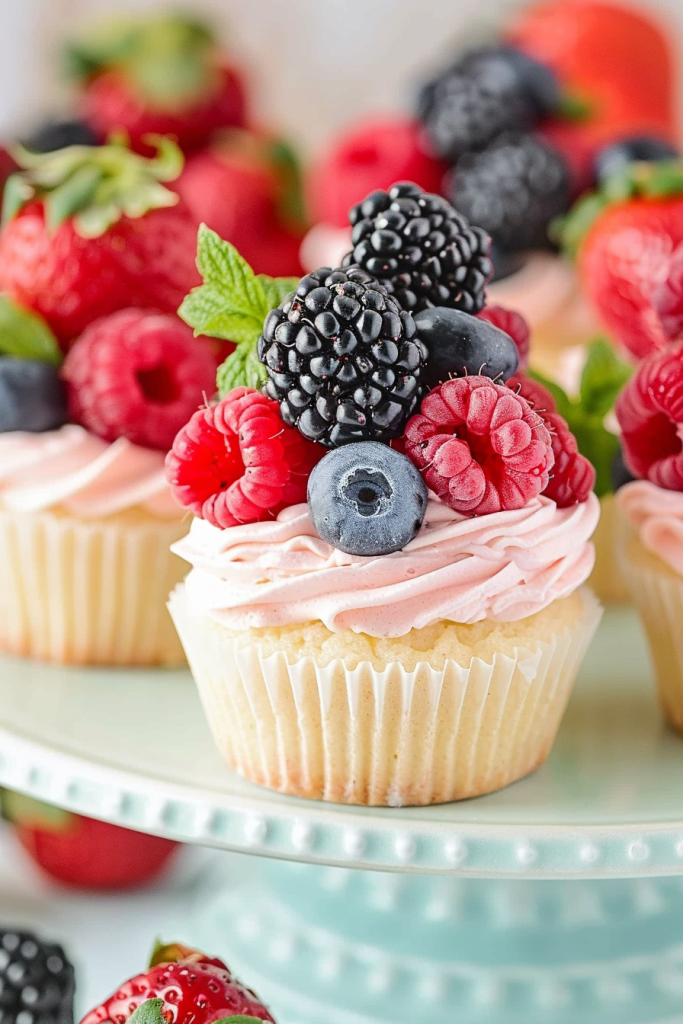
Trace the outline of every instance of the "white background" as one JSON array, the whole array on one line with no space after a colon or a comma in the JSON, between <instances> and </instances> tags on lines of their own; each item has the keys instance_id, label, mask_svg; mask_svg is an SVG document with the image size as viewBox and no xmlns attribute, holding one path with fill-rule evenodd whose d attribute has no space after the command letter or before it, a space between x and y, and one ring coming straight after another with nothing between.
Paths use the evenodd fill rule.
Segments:
<instances>
[{"instance_id":1,"label":"white background","mask_svg":"<svg viewBox=\"0 0 683 1024\"><path fill-rule=\"evenodd\" d=\"M456 39L493 29L503 16L519 6L518 0L186 0L185 7L212 14L235 54L251 68L257 113L310 149L359 114L410 106L413 82L439 53L448 52ZM55 60L60 40L97 14L161 6L157 0L0 0L0 135L46 108L59 106ZM662 15L683 46L683 0L640 0L640 5ZM176 0L170 6L183 7L183 0Z\"/></svg>"}]
</instances>

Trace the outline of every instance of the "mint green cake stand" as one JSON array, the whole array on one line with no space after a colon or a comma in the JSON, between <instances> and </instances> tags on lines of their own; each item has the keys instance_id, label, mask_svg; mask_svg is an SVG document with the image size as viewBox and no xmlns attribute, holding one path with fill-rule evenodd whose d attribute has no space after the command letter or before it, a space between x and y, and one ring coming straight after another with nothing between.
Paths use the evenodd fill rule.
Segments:
<instances>
[{"instance_id":1,"label":"mint green cake stand","mask_svg":"<svg viewBox=\"0 0 683 1024\"><path fill-rule=\"evenodd\" d=\"M221 954L262 993L281 1024L551 1024L681 1024L683 1020L683 741L664 727L653 697L650 668L640 627L631 611L608 612L585 666L554 750L547 764L532 777L497 794L464 803L421 809L348 808L287 798L247 784L224 766L214 748L188 673L76 670L5 658L0 661L0 784L91 816L144 831L228 850L219 874L202 880L188 910L185 935L176 936Z\"/></svg>"}]
</instances>

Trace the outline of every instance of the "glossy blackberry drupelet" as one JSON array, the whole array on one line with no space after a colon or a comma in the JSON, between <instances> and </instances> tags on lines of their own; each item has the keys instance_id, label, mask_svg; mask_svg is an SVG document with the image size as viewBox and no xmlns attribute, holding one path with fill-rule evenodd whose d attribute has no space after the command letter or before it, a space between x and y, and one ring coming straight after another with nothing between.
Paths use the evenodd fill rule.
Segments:
<instances>
[{"instance_id":1,"label":"glossy blackberry drupelet","mask_svg":"<svg viewBox=\"0 0 683 1024\"><path fill-rule=\"evenodd\" d=\"M428 353L419 338L413 318L369 273L353 265L343 269L323 268L303 278L296 291L266 317L263 334L259 340L258 355L270 374L264 391L279 403L284 422L297 427L303 436L330 448L362 440L387 441L399 435L409 416L415 411L422 394L420 376Z\"/></svg>"},{"instance_id":2,"label":"glossy blackberry drupelet","mask_svg":"<svg viewBox=\"0 0 683 1024\"><path fill-rule=\"evenodd\" d=\"M74 971L61 946L43 942L31 933L12 929L0 929L0 1024L74 1024Z\"/></svg>"},{"instance_id":3,"label":"glossy blackberry drupelet","mask_svg":"<svg viewBox=\"0 0 683 1024\"><path fill-rule=\"evenodd\" d=\"M59 428L67 422L67 411L66 390L57 367L49 363L0 355L0 433L16 431L42 432Z\"/></svg>"},{"instance_id":4,"label":"glossy blackberry drupelet","mask_svg":"<svg viewBox=\"0 0 683 1024\"><path fill-rule=\"evenodd\" d=\"M421 379L431 390L451 377L483 375L499 382L506 381L517 372L519 362L518 351L513 339L506 333L488 322L460 311L444 308L433 308L416 313L415 320L419 335L428 350L428 360Z\"/></svg>"},{"instance_id":5,"label":"glossy blackberry drupelet","mask_svg":"<svg viewBox=\"0 0 683 1024\"><path fill-rule=\"evenodd\" d=\"M88 146L94 146L98 144L97 138L91 130L85 123L75 119L50 120L43 123L22 142L24 147L34 152L44 153L51 152L73 145Z\"/></svg>"},{"instance_id":6,"label":"glossy blackberry drupelet","mask_svg":"<svg viewBox=\"0 0 683 1024\"><path fill-rule=\"evenodd\" d=\"M468 51L426 83L419 94L417 113L436 155L455 161L466 153L484 148L502 132L509 129L528 130L542 117L557 109L561 100L557 79L548 68L510 46L489 46Z\"/></svg>"},{"instance_id":7,"label":"glossy blackberry drupelet","mask_svg":"<svg viewBox=\"0 0 683 1024\"><path fill-rule=\"evenodd\" d=\"M308 503L311 519L320 537L337 549L353 555L372 557L391 553L402 549L415 537L421 526L426 512L428 496L427 488L418 469L403 455L385 445L374 442L360 442L330 452L314 467L308 482Z\"/></svg>"},{"instance_id":8,"label":"glossy blackberry drupelet","mask_svg":"<svg viewBox=\"0 0 683 1024\"><path fill-rule=\"evenodd\" d=\"M448 306L475 314L485 304L485 286L492 272L492 264L489 256L490 240L485 230L473 226L441 196L425 192L413 183L397 183L388 192L377 190L350 211L353 250L345 258L345 264L357 264L379 279L404 309L413 311L434 306Z\"/></svg>"},{"instance_id":9,"label":"glossy blackberry drupelet","mask_svg":"<svg viewBox=\"0 0 683 1024\"><path fill-rule=\"evenodd\" d=\"M548 226L554 218L567 210L570 200L570 174L565 160L557 150L532 136L511 132L501 135L488 149L464 156L452 173L448 187L449 199L463 214L489 232L495 244L504 251L516 251L548 245Z\"/></svg>"},{"instance_id":10,"label":"glossy blackberry drupelet","mask_svg":"<svg viewBox=\"0 0 683 1024\"><path fill-rule=\"evenodd\" d=\"M627 137L616 141L598 152L595 162L595 171L598 181L604 181L614 174L618 173L634 162L658 162L677 159L679 154L676 148L668 142L653 136L642 135Z\"/></svg>"}]
</instances>

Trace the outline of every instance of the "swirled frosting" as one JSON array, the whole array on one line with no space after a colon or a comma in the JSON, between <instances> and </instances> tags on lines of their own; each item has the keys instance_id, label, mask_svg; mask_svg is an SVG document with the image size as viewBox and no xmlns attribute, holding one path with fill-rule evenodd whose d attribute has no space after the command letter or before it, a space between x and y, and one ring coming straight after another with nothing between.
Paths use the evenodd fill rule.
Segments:
<instances>
[{"instance_id":1,"label":"swirled frosting","mask_svg":"<svg viewBox=\"0 0 683 1024\"><path fill-rule=\"evenodd\" d=\"M165 478L163 453L135 445L123 437L109 444L77 425L66 425L58 430L41 433L10 432L0 435L0 506L16 511L30 512L58 508L85 519L99 518L134 508L142 508L155 516L165 519L182 519L184 512L176 503Z\"/></svg>"},{"instance_id":2,"label":"swirled frosting","mask_svg":"<svg viewBox=\"0 0 683 1024\"><path fill-rule=\"evenodd\" d=\"M397 637L442 620L469 624L485 619L508 622L529 616L574 591L590 576L594 562L594 546L589 542L599 519L599 502L593 494L587 502L564 509L542 496L521 509L472 518L462 517L430 495L425 521L416 538L400 552L369 559L341 553L318 537L304 504L288 508L276 520L220 530L196 518L188 536L173 546L174 551L194 566L186 580L189 608L233 629L274 627L320 620L332 631L350 630L378 637Z\"/></svg>"},{"instance_id":3,"label":"swirled frosting","mask_svg":"<svg viewBox=\"0 0 683 1024\"><path fill-rule=\"evenodd\" d=\"M619 507L630 524L638 534L644 547L658 557L676 573L683 576L683 493L664 489L647 481L639 480L626 485L617 492L616 499Z\"/></svg>"}]
</instances>

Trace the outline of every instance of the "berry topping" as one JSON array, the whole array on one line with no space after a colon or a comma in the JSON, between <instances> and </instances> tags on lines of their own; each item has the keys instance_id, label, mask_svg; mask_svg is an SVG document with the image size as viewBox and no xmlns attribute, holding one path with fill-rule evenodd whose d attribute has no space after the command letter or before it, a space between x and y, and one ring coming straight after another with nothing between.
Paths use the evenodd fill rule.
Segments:
<instances>
[{"instance_id":1,"label":"berry topping","mask_svg":"<svg viewBox=\"0 0 683 1024\"><path fill-rule=\"evenodd\" d=\"M630 164L636 162L657 162L671 160L675 160L679 155L675 147L665 140L653 136L640 135L626 137L612 143L598 152L595 162L596 178L603 183L613 175L622 171Z\"/></svg>"},{"instance_id":2,"label":"berry topping","mask_svg":"<svg viewBox=\"0 0 683 1024\"><path fill-rule=\"evenodd\" d=\"M683 334L683 243L675 249L668 266L666 276L662 282L655 290L652 301L662 326L668 338L675 340Z\"/></svg>"},{"instance_id":3,"label":"berry topping","mask_svg":"<svg viewBox=\"0 0 683 1024\"><path fill-rule=\"evenodd\" d=\"M441 196L425 192L415 184L399 182L387 192L376 190L350 211L353 250L345 259L345 263L355 263L379 279L404 309L414 310L434 306L448 306L476 314L484 305L486 284L493 270L489 256L490 238L480 227L474 227Z\"/></svg>"},{"instance_id":4,"label":"berry topping","mask_svg":"<svg viewBox=\"0 0 683 1024\"><path fill-rule=\"evenodd\" d=\"M518 356L517 349L511 337L485 320L454 309L434 307L419 312L414 316L419 335L428 350L428 361L421 378L430 390L450 377L480 375L504 381L515 373L518 367Z\"/></svg>"},{"instance_id":5,"label":"berry topping","mask_svg":"<svg viewBox=\"0 0 683 1024\"><path fill-rule=\"evenodd\" d=\"M64 362L62 375L67 385L70 418L105 440L112 441L122 436L141 446L168 450L177 432L207 396L214 394L216 361L210 341L194 337L192 331L175 316L136 309L125 309L93 322L72 347Z\"/></svg>"},{"instance_id":6,"label":"berry topping","mask_svg":"<svg viewBox=\"0 0 683 1024\"><path fill-rule=\"evenodd\" d=\"M222 961L175 944L159 947L155 952L151 967L146 971L122 983L111 997L84 1017L81 1024L126 1024L135 1015L139 1024L169 1024L209 1024L241 1015L235 1019L235 1024L254 1018L254 1024L274 1020L255 994L240 983Z\"/></svg>"},{"instance_id":7,"label":"berry topping","mask_svg":"<svg viewBox=\"0 0 683 1024\"><path fill-rule=\"evenodd\" d=\"M553 462L551 438L541 419L521 396L483 376L450 379L425 397L419 413L408 422L405 433L405 453L421 471L428 486L450 507L463 514L479 515L523 507L547 487Z\"/></svg>"},{"instance_id":8,"label":"berry topping","mask_svg":"<svg viewBox=\"0 0 683 1024\"><path fill-rule=\"evenodd\" d=\"M595 485L596 474L593 466L579 451L577 441L564 418L557 413L548 412L542 413L538 412L550 433L554 458L554 464L549 482L543 493L555 502L559 508L567 507L587 500Z\"/></svg>"},{"instance_id":9,"label":"berry topping","mask_svg":"<svg viewBox=\"0 0 683 1024\"><path fill-rule=\"evenodd\" d=\"M415 536L422 525L427 505L427 488L418 470L404 455L378 442L360 442L329 452L313 470L308 483L308 504L312 522L321 538L336 548L349 554L369 557L387 554L404 548Z\"/></svg>"},{"instance_id":10,"label":"berry topping","mask_svg":"<svg viewBox=\"0 0 683 1024\"><path fill-rule=\"evenodd\" d=\"M42 153L51 152L75 145L82 146L94 146L98 143L96 136L84 122L74 119L67 120L51 120L43 122L34 132L22 141L24 148L33 152Z\"/></svg>"},{"instance_id":11,"label":"berry topping","mask_svg":"<svg viewBox=\"0 0 683 1024\"><path fill-rule=\"evenodd\" d=\"M354 265L341 269L322 268L303 278L295 291L268 315L258 345L258 357L268 370L267 394L278 401L285 424L296 426L303 436L329 448L359 440L387 441L399 435L421 398L420 377L427 355L411 314L403 310L393 296L367 272Z\"/></svg>"},{"instance_id":12,"label":"berry topping","mask_svg":"<svg viewBox=\"0 0 683 1024\"><path fill-rule=\"evenodd\" d=\"M0 930L0 975L1 1011L3 1024L73 1024L74 1014L74 971L61 946L43 941L29 932L6 928Z\"/></svg>"},{"instance_id":13,"label":"berry topping","mask_svg":"<svg viewBox=\"0 0 683 1024\"><path fill-rule=\"evenodd\" d=\"M418 113L435 152L454 161L466 153L483 148L506 129L525 130L532 127L541 116L548 114L559 106L560 98L557 82L553 74L543 65L508 46L491 46L471 50L463 55L424 86L419 99Z\"/></svg>"},{"instance_id":14,"label":"berry topping","mask_svg":"<svg viewBox=\"0 0 683 1024\"><path fill-rule=\"evenodd\" d=\"M519 370L524 371L528 365L530 345L530 327L524 316L519 312L499 306L486 306L478 315L480 319L485 320L510 336L515 344L518 354Z\"/></svg>"},{"instance_id":15,"label":"berry topping","mask_svg":"<svg viewBox=\"0 0 683 1024\"><path fill-rule=\"evenodd\" d=\"M0 433L12 431L42 432L59 428L67 422L65 386L59 378L59 369L47 362L4 356L0 356Z\"/></svg>"},{"instance_id":16,"label":"berry topping","mask_svg":"<svg viewBox=\"0 0 683 1024\"><path fill-rule=\"evenodd\" d=\"M178 434L166 459L167 477L178 502L219 529L275 517L284 507L305 501L307 481L311 470L324 453L283 422L276 403L254 390L242 387L235 389L217 404L197 411Z\"/></svg>"},{"instance_id":17,"label":"berry topping","mask_svg":"<svg viewBox=\"0 0 683 1024\"><path fill-rule=\"evenodd\" d=\"M569 173L566 162L559 152L540 140L529 135L507 132L494 141L487 149L463 156L452 173L448 190L450 200L461 213L489 233L496 244L503 250L513 251L547 245L549 223L567 209L570 200Z\"/></svg>"},{"instance_id":18,"label":"berry topping","mask_svg":"<svg viewBox=\"0 0 683 1024\"><path fill-rule=\"evenodd\" d=\"M681 439L683 432L683 341L660 351L654 352L642 361L618 398L616 406L616 414L622 430L622 446L626 465L636 477L648 480L665 489L683 492L683 443Z\"/></svg>"}]
</instances>

